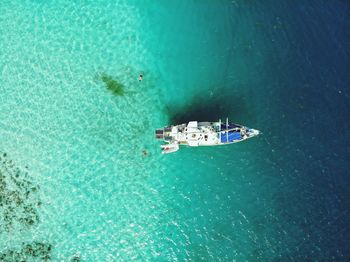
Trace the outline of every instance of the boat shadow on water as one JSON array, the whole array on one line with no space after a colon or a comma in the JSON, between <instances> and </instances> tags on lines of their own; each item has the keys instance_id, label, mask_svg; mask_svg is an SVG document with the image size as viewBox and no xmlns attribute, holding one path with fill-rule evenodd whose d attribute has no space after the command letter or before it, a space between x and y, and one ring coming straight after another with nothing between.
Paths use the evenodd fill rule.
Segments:
<instances>
[{"instance_id":1,"label":"boat shadow on water","mask_svg":"<svg viewBox=\"0 0 350 262\"><path fill-rule=\"evenodd\" d=\"M166 109L169 119L170 124L174 125L191 121L218 121L220 118L223 119L227 117L231 120L236 123L246 124L255 123L255 114L251 107L248 108L246 100L243 96L239 96L231 94L228 95L214 96L205 97L201 96L195 96L182 106L168 106Z\"/></svg>"}]
</instances>

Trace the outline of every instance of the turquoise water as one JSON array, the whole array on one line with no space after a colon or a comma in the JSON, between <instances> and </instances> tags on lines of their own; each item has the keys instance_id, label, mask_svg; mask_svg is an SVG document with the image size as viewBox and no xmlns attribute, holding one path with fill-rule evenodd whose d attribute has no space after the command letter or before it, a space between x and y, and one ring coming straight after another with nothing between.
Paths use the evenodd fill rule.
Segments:
<instances>
[{"instance_id":1,"label":"turquoise water","mask_svg":"<svg viewBox=\"0 0 350 262\"><path fill-rule=\"evenodd\" d=\"M345 1L301 1L297 4L292 1L215 1L90 1L84 3L28 1L4 1L0 3L0 125L1 181L0 257L10 260L49 258L53 261L115 261L130 260L257 261L346 260L350 255L348 246L349 186L349 125L346 118L349 113L349 47L349 4ZM159 142L154 140L154 129L172 123L180 123L192 120L216 120L227 116L233 121L261 130L263 135L240 144L216 148L183 148L177 153L164 156L160 154ZM103 78L121 88L122 92L111 92ZM137 81L140 73L144 75L143 82Z\"/></svg>"}]
</instances>

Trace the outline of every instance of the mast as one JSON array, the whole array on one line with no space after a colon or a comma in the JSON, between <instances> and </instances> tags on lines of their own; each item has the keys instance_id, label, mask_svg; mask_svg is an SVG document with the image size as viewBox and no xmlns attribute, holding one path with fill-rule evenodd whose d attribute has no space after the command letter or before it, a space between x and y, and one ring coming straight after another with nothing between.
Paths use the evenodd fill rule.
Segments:
<instances>
[{"instance_id":1,"label":"mast","mask_svg":"<svg viewBox=\"0 0 350 262\"><path fill-rule=\"evenodd\" d=\"M221 144L221 119L219 119L219 141Z\"/></svg>"},{"instance_id":2,"label":"mast","mask_svg":"<svg viewBox=\"0 0 350 262\"><path fill-rule=\"evenodd\" d=\"M228 144L228 118L226 118L226 138Z\"/></svg>"}]
</instances>

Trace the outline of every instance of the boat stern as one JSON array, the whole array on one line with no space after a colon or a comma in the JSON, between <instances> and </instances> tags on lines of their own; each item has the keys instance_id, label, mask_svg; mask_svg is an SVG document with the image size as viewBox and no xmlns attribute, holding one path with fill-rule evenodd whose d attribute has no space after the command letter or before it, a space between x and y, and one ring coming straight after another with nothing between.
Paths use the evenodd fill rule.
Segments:
<instances>
[{"instance_id":1,"label":"boat stern","mask_svg":"<svg viewBox=\"0 0 350 262\"><path fill-rule=\"evenodd\" d=\"M155 134L155 138L161 140L165 139L164 138L164 129L156 129Z\"/></svg>"}]
</instances>

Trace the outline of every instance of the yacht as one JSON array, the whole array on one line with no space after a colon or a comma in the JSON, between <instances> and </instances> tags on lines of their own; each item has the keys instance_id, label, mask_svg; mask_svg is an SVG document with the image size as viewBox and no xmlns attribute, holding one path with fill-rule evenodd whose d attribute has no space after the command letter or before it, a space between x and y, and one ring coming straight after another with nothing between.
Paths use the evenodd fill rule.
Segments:
<instances>
[{"instance_id":1,"label":"yacht","mask_svg":"<svg viewBox=\"0 0 350 262\"><path fill-rule=\"evenodd\" d=\"M167 126L156 130L155 133L156 139L164 141L166 144L161 145L162 154L166 154L176 152L179 148L180 145L184 145L193 147L204 146L216 146L237 143L253 137L259 135L260 131L255 129L249 128L242 125L231 123L230 124L227 118L225 124L220 120L217 122L205 122L191 121L184 124Z\"/></svg>"}]
</instances>

